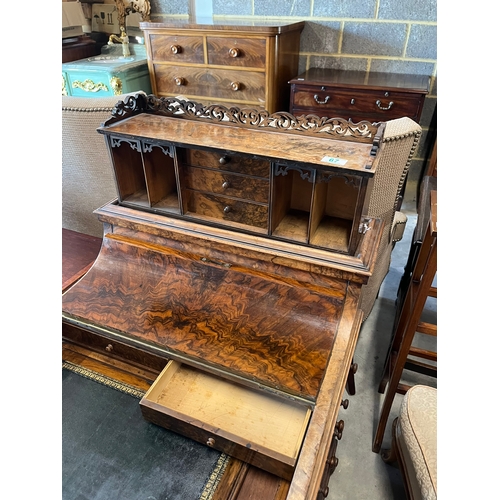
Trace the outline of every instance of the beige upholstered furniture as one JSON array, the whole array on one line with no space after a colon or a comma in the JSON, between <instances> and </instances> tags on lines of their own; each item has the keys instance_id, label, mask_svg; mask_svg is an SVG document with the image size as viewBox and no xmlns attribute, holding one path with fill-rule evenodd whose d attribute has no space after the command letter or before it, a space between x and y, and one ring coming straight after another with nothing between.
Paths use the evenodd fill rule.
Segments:
<instances>
[{"instance_id":1,"label":"beige upholstered furniture","mask_svg":"<svg viewBox=\"0 0 500 500\"><path fill-rule=\"evenodd\" d=\"M391 452L383 457L388 462L397 460L404 479L407 495L410 500L437 500L437 389L421 385L417 385L409 389L403 399L399 415L395 420L393 426L393 439Z\"/></svg>"},{"instance_id":2,"label":"beige upholstered furniture","mask_svg":"<svg viewBox=\"0 0 500 500\"><path fill-rule=\"evenodd\" d=\"M361 307L365 320L370 314L382 283L389 270L391 255L395 243L402 239L407 218L403 213L397 210L406 176L420 139L422 130L418 124L409 118L404 117L387 122L380 154L380 159L374 179L373 189L369 197L367 216L381 218L385 224L374 273L363 288L361 300Z\"/></svg>"},{"instance_id":3,"label":"beige upholstered furniture","mask_svg":"<svg viewBox=\"0 0 500 500\"><path fill-rule=\"evenodd\" d=\"M93 211L113 199L117 197L111 164L104 139L96 130L104 121L110 117L112 109L117 102L124 99L126 95L90 98L62 96L62 228L69 229L101 238L103 234L102 224L93 213Z\"/></svg>"}]
</instances>

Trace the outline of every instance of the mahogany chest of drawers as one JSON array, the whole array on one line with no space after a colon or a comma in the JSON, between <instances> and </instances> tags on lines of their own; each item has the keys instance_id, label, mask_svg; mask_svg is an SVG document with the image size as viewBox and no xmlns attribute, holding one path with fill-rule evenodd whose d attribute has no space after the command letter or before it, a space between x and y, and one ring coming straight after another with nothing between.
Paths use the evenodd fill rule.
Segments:
<instances>
[{"instance_id":1,"label":"mahogany chest of drawers","mask_svg":"<svg viewBox=\"0 0 500 500\"><path fill-rule=\"evenodd\" d=\"M141 22L140 26L144 33L148 54L148 61L153 93L158 96L182 96L205 104L218 103L230 105L260 107L269 111L286 111L288 107L288 81L297 73L301 31L305 22L289 24L261 24L249 26L233 22L202 24L176 21L167 23Z\"/></svg>"},{"instance_id":2,"label":"mahogany chest of drawers","mask_svg":"<svg viewBox=\"0 0 500 500\"><path fill-rule=\"evenodd\" d=\"M119 196L96 211L105 229L100 253L90 271L62 296L64 339L116 355L129 362L164 370L140 402L144 418L290 481L287 500L313 500L326 497L328 479L336 464L335 448L344 426L338 415L362 319L359 304L362 286L371 277L381 236L381 221L365 216L365 204L377 166L384 127L365 122L356 128L341 119L317 124L292 119L287 112L273 114L138 94L118 103L109 119L97 130L106 138Z\"/></svg>"},{"instance_id":3,"label":"mahogany chest of drawers","mask_svg":"<svg viewBox=\"0 0 500 500\"><path fill-rule=\"evenodd\" d=\"M422 75L388 74L384 73L368 73L357 71L348 71L318 68L311 68L290 81L290 112L295 115L310 114L322 117L339 117L351 120L355 122L366 120L373 122L386 121L407 116L418 123L422 112L425 98L429 91L430 77Z\"/></svg>"}]
</instances>

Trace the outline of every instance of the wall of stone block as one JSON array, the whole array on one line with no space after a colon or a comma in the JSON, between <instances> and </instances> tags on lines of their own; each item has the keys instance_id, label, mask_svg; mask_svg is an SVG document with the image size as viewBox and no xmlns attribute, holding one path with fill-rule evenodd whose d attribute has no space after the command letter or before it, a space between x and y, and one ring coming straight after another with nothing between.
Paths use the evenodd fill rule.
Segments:
<instances>
[{"instance_id":1,"label":"wall of stone block","mask_svg":"<svg viewBox=\"0 0 500 500\"><path fill-rule=\"evenodd\" d=\"M323 67L371 72L407 73L429 75L431 79L430 93L426 99L421 122L423 136L418 150L409 172L404 202L411 204L416 202L419 180L425 172L427 160L430 156L436 133L437 109L437 0L414 0L410 1L394 0L151 0L152 21L187 18L190 12L194 13L203 3L205 11L209 1L214 21L234 20L254 22L265 20L306 22L301 38L299 73L311 67Z\"/></svg>"}]
</instances>

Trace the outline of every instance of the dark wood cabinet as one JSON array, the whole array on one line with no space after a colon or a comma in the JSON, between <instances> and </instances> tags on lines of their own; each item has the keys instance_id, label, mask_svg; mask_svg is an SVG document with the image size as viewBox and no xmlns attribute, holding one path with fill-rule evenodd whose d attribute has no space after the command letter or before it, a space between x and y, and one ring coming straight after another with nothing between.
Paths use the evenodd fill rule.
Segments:
<instances>
[{"instance_id":1,"label":"dark wood cabinet","mask_svg":"<svg viewBox=\"0 0 500 500\"><path fill-rule=\"evenodd\" d=\"M290 119L289 113L271 113L197 104L173 98L136 95L117 105L111 118L98 129L108 143L119 196L95 212L105 227L102 248L91 270L63 295L63 337L100 351L109 349L126 360L164 370L141 401L144 418L185 435L289 481L288 500L317 499L336 463L334 444L339 437L338 415L362 319L359 307L361 288L371 276L381 235L381 220L365 217L365 206L378 161L379 145L385 127L365 123L353 128L344 119L312 123Z\"/></svg>"},{"instance_id":2,"label":"dark wood cabinet","mask_svg":"<svg viewBox=\"0 0 500 500\"><path fill-rule=\"evenodd\" d=\"M323 117L340 117L357 122L363 120L373 122L386 121L403 117L409 117L418 123L422 112L425 98L429 91L430 77L423 75L389 74L383 73L370 73L317 68L312 68L290 81L290 112L295 115L311 114Z\"/></svg>"}]
</instances>

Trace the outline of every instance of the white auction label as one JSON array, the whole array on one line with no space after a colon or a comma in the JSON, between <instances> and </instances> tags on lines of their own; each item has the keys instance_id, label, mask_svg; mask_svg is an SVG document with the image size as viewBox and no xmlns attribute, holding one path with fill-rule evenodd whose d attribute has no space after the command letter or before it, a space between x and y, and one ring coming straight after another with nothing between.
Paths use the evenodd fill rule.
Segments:
<instances>
[{"instance_id":1,"label":"white auction label","mask_svg":"<svg viewBox=\"0 0 500 500\"><path fill-rule=\"evenodd\" d=\"M342 165L342 166L346 164L348 160L343 159L336 157L332 157L326 156L322 158L323 163L324 162L326 162L330 164L337 165Z\"/></svg>"}]
</instances>

